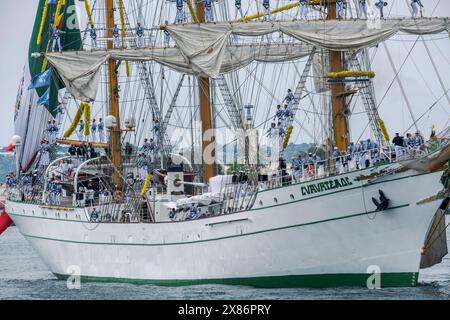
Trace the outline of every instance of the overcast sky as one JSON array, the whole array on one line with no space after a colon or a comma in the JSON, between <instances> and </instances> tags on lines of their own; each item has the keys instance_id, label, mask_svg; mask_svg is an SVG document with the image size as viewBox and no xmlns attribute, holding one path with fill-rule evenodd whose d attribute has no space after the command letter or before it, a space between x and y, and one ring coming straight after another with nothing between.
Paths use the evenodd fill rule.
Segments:
<instances>
[{"instance_id":1,"label":"overcast sky","mask_svg":"<svg viewBox=\"0 0 450 320\"><path fill-rule=\"evenodd\" d=\"M8 144L13 133L13 121L14 107L17 90L27 56L30 35L33 27L36 12L37 0L28 0L10 1L2 0L0 4L0 41L1 45L0 56L0 103L1 109L0 126L1 130L0 141L1 146ZM438 81L422 43L418 43L400 75L417 118L421 116L444 92ZM380 109L380 113L392 136L394 131L406 130L411 124L410 116L397 84L394 84L386 96ZM427 42L433 53L434 58L439 68L446 88L450 89L450 42L448 36L444 34L431 36L433 40ZM394 74L381 47L374 61L373 68L377 75L374 81L377 88L377 98L379 102L386 92ZM450 114L450 107L444 97L439 104L423 117L420 123L421 129L425 132L429 131L430 124L437 124L438 130L449 124ZM412 36L401 36L388 42L397 67L401 65L416 37ZM450 16L450 0L421 0L426 9L424 14L429 15L434 11L433 16ZM409 14L408 8L404 0L391 0L388 7L391 11L391 16L405 16ZM356 122L352 124L353 138L361 133L364 121Z\"/></svg>"}]
</instances>

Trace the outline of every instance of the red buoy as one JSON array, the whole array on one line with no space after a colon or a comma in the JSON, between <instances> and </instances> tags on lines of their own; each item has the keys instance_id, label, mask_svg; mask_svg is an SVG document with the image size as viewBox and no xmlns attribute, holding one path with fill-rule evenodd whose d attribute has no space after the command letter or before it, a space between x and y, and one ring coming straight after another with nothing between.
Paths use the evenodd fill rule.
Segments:
<instances>
[{"instance_id":1,"label":"red buoy","mask_svg":"<svg viewBox=\"0 0 450 320\"><path fill-rule=\"evenodd\" d=\"M4 209L3 208L3 212L0 215L0 235L11 225L12 221L11 219Z\"/></svg>"}]
</instances>

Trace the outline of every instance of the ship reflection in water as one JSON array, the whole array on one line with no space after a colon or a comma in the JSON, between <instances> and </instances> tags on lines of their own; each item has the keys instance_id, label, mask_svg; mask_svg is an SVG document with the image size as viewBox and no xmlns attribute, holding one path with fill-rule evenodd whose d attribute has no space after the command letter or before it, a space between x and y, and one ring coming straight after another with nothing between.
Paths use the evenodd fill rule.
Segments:
<instances>
[{"instance_id":1,"label":"ship reflection in water","mask_svg":"<svg viewBox=\"0 0 450 320\"><path fill-rule=\"evenodd\" d=\"M0 300L11 299L111 299L235 299L243 300L248 299L450 299L450 256L448 255L444 258L442 263L421 271L418 287L400 288L387 288L376 290L370 290L362 288L302 289L263 289L240 286L205 285L178 287L164 287L145 285L136 285L124 283L82 283L80 290L67 290L66 282L57 280L49 271L16 228L12 227L6 230L0 240ZM450 239L450 232L447 228L447 239ZM450 216L447 216L447 224L450 220Z\"/></svg>"}]
</instances>

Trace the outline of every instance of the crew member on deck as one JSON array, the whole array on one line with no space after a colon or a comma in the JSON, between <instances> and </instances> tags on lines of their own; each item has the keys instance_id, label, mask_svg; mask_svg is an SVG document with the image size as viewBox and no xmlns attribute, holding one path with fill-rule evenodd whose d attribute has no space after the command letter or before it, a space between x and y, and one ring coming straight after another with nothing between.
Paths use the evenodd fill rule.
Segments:
<instances>
[{"instance_id":1,"label":"crew member on deck","mask_svg":"<svg viewBox=\"0 0 450 320\"><path fill-rule=\"evenodd\" d=\"M42 142L41 140L40 151L40 159L39 164L41 167L45 167L49 165L50 163L50 148L48 144L48 141L44 140Z\"/></svg>"},{"instance_id":2,"label":"crew member on deck","mask_svg":"<svg viewBox=\"0 0 450 320\"><path fill-rule=\"evenodd\" d=\"M334 147L333 156L336 162L336 170L337 172L341 172L342 168L342 163L341 154L338 148L336 147Z\"/></svg>"},{"instance_id":3,"label":"crew member on deck","mask_svg":"<svg viewBox=\"0 0 450 320\"><path fill-rule=\"evenodd\" d=\"M96 140L97 126L96 119L93 119L91 125L91 140L94 141Z\"/></svg>"},{"instance_id":4,"label":"crew member on deck","mask_svg":"<svg viewBox=\"0 0 450 320\"><path fill-rule=\"evenodd\" d=\"M264 19L262 20L269 20L270 22L271 18L270 5L270 1L268 0L263 0L264 15Z\"/></svg>"},{"instance_id":5,"label":"crew member on deck","mask_svg":"<svg viewBox=\"0 0 450 320\"><path fill-rule=\"evenodd\" d=\"M104 124L101 117L100 119L99 117L99 122L97 126L98 134L99 138L99 142L103 142L104 140Z\"/></svg>"},{"instance_id":6,"label":"crew member on deck","mask_svg":"<svg viewBox=\"0 0 450 320\"><path fill-rule=\"evenodd\" d=\"M139 155L136 161L137 169L138 167L139 180L141 180L145 179L148 173L148 168L147 161L144 155L144 153L139 153Z\"/></svg>"},{"instance_id":7,"label":"crew member on deck","mask_svg":"<svg viewBox=\"0 0 450 320\"><path fill-rule=\"evenodd\" d=\"M404 142L403 137L400 136L399 133L396 133L394 139L393 137L392 143L394 144L396 160L401 160L401 158L403 154Z\"/></svg>"},{"instance_id":8,"label":"crew member on deck","mask_svg":"<svg viewBox=\"0 0 450 320\"><path fill-rule=\"evenodd\" d=\"M300 154L299 156L298 154L297 158L293 158L292 160L293 176L294 180L296 183L300 182L300 180L302 169L302 162Z\"/></svg>"},{"instance_id":9,"label":"crew member on deck","mask_svg":"<svg viewBox=\"0 0 450 320\"><path fill-rule=\"evenodd\" d=\"M422 10L423 6L421 2L421 0L412 0L411 2L412 12L412 16L413 18L417 18L419 11L418 7L422 8L420 10L421 18L422 16Z\"/></svg>"},{"instance_id":10,"label":"crew member on deck","mask_svg":"<svg viewBox=\"0 0 450 320\"><path fill-rule=\"evenodd\" d=\"M120 48L120 34L119 29L116 24L115 24L112 31L113 35L113 39L114 47L115 49Z\"/></svg>"},{"instance_id":11,"label":"crew member on deck","mask_svg":"<svg viewBox=\"0 0 450 320\"><path fill-rule=\"evenodd\" d=\"M421 147L424 143L424 139L420 133L421 132L417 131L414 137L414 147L416 150L420 150Z\"/></svg>"},{"instance_id":12,"label":"crew member on deck","mask_svg":"<svg viewBox=\"0 0 450 320\"><path fill-rule=\"evenodd\" d=\"M61 125L63 116L63 109L62 104L58 104L57 108L56 109L56 118L55 116L57 127L58 125L58 130Z\"/></svg>"},{"instance_id":13,"label":"crew member on deck","mask_svg":"<svg viewBox=\"0 0 450 320\"><path fill-rule=\"evenodd\" d=\"M55 144L56 142L57 136L57 132L58 134L59 129L56 123L56 120L53 120L51 126L51 133L49 141L50 144Z\"/></svg>"},{"instance_id":14,"label":"crew member on deck","mask_svg":"<svg viewBox=\"0 0 450 320\"><path fill-rule=\"evenodd\" d=\"M239 18L238 17L238 13L239 13L241 18L245 17L244 16L242 9L242 7L241 0L235 0L235 6L236 10L235 15L235 19Z\"/></svg>"},{"instance_id":15,"label":"crew member on deck","mask_svg":"<svg viewBox=\"0 0 450 320\"><path fill-rule=\"evenodd\" d=\"M77 134L80 141L83 141L84 127L84 121L82 120L80 120L78 127L78 129Z\"/></svg>"}]
</instances>

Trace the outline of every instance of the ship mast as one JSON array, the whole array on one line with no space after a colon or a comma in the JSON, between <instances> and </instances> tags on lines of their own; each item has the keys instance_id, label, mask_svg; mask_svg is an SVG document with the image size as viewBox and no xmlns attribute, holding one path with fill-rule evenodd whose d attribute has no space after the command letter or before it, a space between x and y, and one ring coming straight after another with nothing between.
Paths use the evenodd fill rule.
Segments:
<instances>
[{"instance_id":1,"label":"ship mast","mask_svg":"<svg viewBox=\"0 0 450 320\"><path fill-rule=\"evenodd\" d=\"M214 138L211 133L213 128L212 119L212 114L210 90L210 81L209 77L198 76L199 94L200 116L202 128L202 148L203 170L203 181L208 182L211 177L215 176L215 163L206 163L204 156L206 154L211 154L214 160L215 158L215 151ZM205 23L204 4L201 0L195 0L196 4L195 9L196 13L194 18L197 23ZM212 150L211 152L207 150Z\"/></svg>"},{"instance_id":2,"label":"ship mast","mask_svg":"<svg viewBox=\"0 0 450 320\"><path fill-rule=\"evenodd\" d=\"M114 166L117 170L114 170L113 177L113 183L120 188L122 184L122 180L120 174L122 161L121 156L121 135L119 101L119 91L117 75L116 62L111 59L108 62L108 85L109 107L109 114L115 117L116 121L116 127L110 130L110 143L112 162ZM113 39L114 17L114 0L105 0L106 27L107 47L108 50L112 50L113 46L112 37Z\"/></svg>"},{"instance_id":3,"label":"ship mast","mask_svg":"<svg viewBox=\"0 0 450 320\"><path fill-rule=\"evenodd\" d=\"M346 107L343 94L345 90L344 83L332 83L331 86L332 121L333 125L334 139L335 146L342 152L347 150L349 143L349 124L344 112ZM329 51L330 68L330 72L338 72L342 71L343 60L342 57L342 52L338 51ZM327 20L337 20L336 7L336 0L328 0Z\"/></svg>"}]
</instances>

